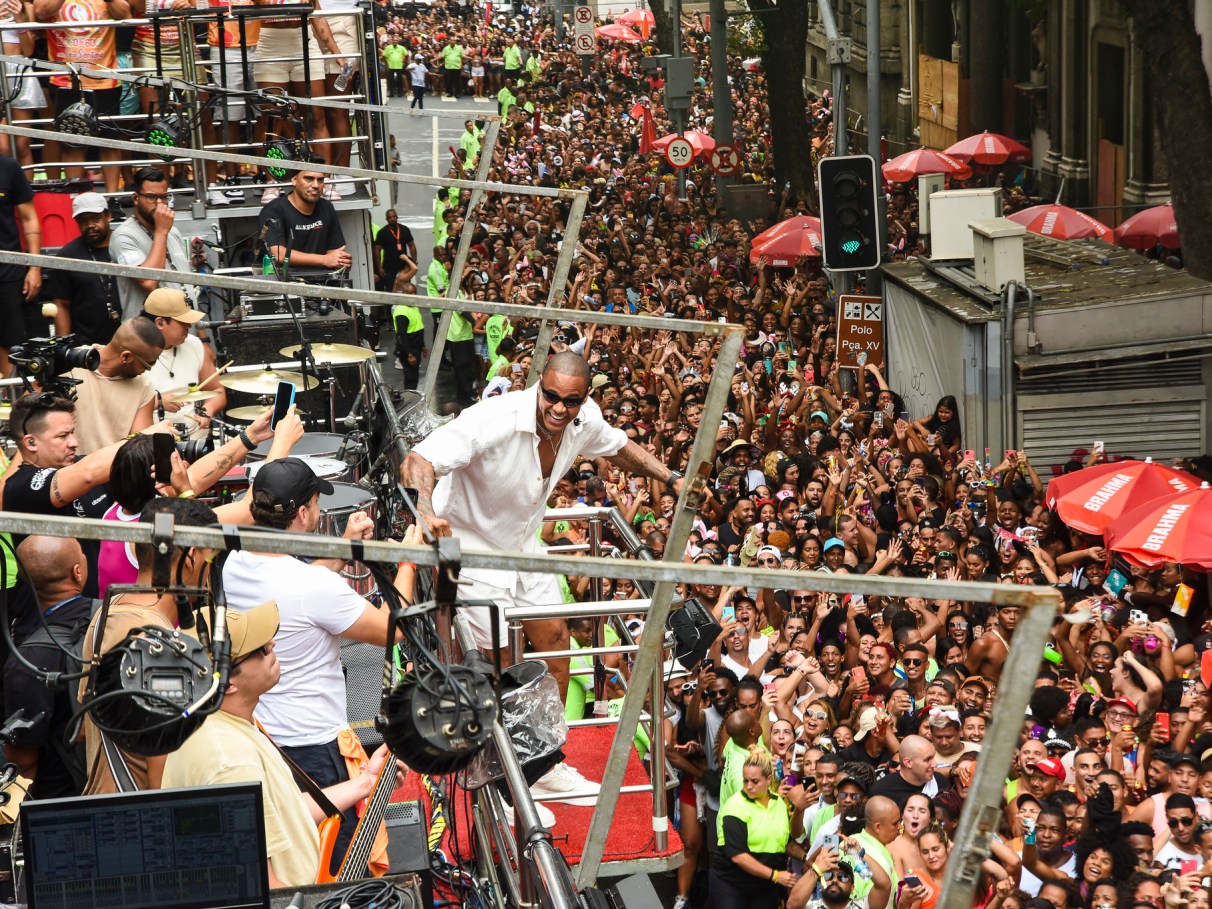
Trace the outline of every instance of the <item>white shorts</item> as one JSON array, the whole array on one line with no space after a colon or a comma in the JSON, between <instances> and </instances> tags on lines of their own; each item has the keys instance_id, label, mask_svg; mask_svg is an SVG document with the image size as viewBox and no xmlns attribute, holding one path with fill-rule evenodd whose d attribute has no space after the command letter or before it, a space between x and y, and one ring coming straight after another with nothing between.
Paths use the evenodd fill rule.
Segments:
<instances>
[{"instance_id":1,"label":"white shorts","mask_svg":"<svg viewBox=\"0 0 1212 909\"><path fill-rule=\"evenodd\" d=\"M509 630L504 614L505 608L509 606L553 605L562 603L562 594L557 580L551 575L543 575L541 582L521 595L515 595L509 590L479 581L462 574L459 579L458 598L465 603L472 601L490 601L495 605L499 627L495 648L507 647L509 640ZM459 609L468 621L476 647L486 650L493 649L492 621L490 608L483 606L464 606Z\"/></svg>"},{"instance_id":2,"label":"white shorts","mask_svg":"<svg viewBox=\"0 0 1212 909\"><path fill-rule=\"evenodd\" d=\"M333 37L343 57L358 63L360 59L358 38L359 20L357 16L335 16L326 18ZM336 59L326 59L324 63L325 73L331 75L339 74L342 68Z\"/></svg>"}]
</instances>

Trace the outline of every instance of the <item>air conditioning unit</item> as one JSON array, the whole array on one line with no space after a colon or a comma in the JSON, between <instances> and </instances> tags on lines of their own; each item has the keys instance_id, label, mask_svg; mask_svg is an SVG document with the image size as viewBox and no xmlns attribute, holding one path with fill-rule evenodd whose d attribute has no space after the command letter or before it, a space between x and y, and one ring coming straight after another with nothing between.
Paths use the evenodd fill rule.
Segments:
<instances>
[{"instance_id":1,"label":"air conditioning unit","mask_svg":"<svg viewBox=\"0 0 1212 909\"><path fill-rule=\"evenodd\" d=\"M931 258L937 261L970 260L974 258L973 235L969 225L971 221L996 218L1001 215L1001 191L997 188L970 189L935 191L929 197L929 219L931 235Z\"/></svg>"},{"instance_id":2,"label":"air conditioning unit","mask_svg":"<svg viewBox=\"0 0 1212 909\"><path fill-rule=\"evenodd\" d=\"M972 221L969 225L974 243L974 271L976 279L983 287L998 293L1009 282L1025 283L1024 245L1023 240L1027 228L1006 218L998 218Z\"/></svg>"}]
</instances>

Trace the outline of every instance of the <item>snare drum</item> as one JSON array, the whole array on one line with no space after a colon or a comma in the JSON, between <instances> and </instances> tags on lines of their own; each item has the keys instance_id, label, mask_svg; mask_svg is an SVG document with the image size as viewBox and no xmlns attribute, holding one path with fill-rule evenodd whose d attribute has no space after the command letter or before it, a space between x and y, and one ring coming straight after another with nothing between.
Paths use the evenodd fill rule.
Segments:
<instances>
[{"instance_id":1,"label":"snare drum","mask_svg":"<svg viewBox=\"0 0 1212 909\"><path fill-rule=\"evenodd\" d=\"M334 490L330 495L321 494L319 504L321 511L317 532L338 537L343 534L350 516L360 512L376 520L378 505L375 496L357 485L337 482L333 484ZM340 572L353 590L365 598L376 592L376 585L372 575L361 563L349 562Z\"/></svg>"},{"instance_id":2,"label":"snare drum","mask_svg":"<svg viewBox=\"0 0 1212 909\"><path fill-rule=\"evenodd\" d=\"M350 467L343 461L332 458L313 456L304 456L296 458L305 463L317 477L335 482L346 481L354 478ZM247 474L251 482L260 470L268 462L258 461L248 465Z\"/></svg>"},{"instance_id":3,"label":"snare drum","mask_svg":"<svg viewBox=\"0 0 1212 909\"><path fill-rule=\"evenodd\" d=\"M357 457L351 457L353 465L335 458L346 438L343 434L327 433L307 433L292 447L291 456L307 461L318 476L335 481L355 481L361 477L362 461L362 449L351 445L346 450ZM257 469L252 462L264 462L272 443L271 439L260 444L247 455L250 477Z\"/></svg>"}]
</instances>

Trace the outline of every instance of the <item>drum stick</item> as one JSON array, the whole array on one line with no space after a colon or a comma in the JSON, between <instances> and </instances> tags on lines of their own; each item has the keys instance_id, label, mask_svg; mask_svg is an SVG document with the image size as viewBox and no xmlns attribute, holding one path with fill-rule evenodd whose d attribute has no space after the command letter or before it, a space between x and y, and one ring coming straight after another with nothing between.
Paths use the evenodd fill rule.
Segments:
<instances>
[{"instance_id":1,"label":"drum stick","mask_svg":"<svg viewBox=\"0 0 1212 909\"><path fill-rule=\"evenodd\" d=\"M235 363L234 359L229 361L205 379L199 382L197 386L199 388L203 388L207 383L221 374Z\"/></svg>"}]
</instances>

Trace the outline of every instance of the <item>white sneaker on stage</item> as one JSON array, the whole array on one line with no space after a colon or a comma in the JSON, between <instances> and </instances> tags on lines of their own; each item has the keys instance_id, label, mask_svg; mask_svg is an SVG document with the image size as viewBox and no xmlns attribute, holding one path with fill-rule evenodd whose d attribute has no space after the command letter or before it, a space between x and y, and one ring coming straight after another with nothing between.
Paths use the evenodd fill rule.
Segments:
<instances>
[{"instance_id":1,"label":"white sneaker on stage","mask_svg":"<svg viewBox=\"0 0 1212 909\"><path fill-rule=\"evenodd\" d=\"M354 195L356 191L356 184L351 180L338 180L333 186L336 191L343 197L348 197Z\"/></svg>"},{"instance_id":2,"label":"white sneaker on stage","mask_svg":"<svg viewBox=\"0 0 1212 909\"><path fill-rule=\"evenodd\" d=\"M280 188L273 186L268 186L263 192L261 198L261 204L263 205L267 204L280 196Z\"/></svg>"},{"instance_id":3,"label":"white sneaker on stage","mask_svg":"<svg viewBox=\"0 0 1212 909\"><path fill-rule=\"evenodd\" d=\"M323 191L323 197L331 202L335 202L339 201L343 198L342 194L338 191L336 184L328 184Z\"/></svg>"},{"instance_id":4,"label":"white sneaker on stage","mask_svg":"<svg viewBox=\"0 0 1212 909\"><path fill-rule=\"evenodd\" d=\"M227 205L232 204L233 200L227 197L223 191L223 187L218 184L212 184L208 187L207 198L207 204L212 206Z\"/></svg>"},{"instance_id":5,"label":"white sneaker on stage","mask_svg":"<svg viewBox=\"0 0 1212 909\"><path fill-rule=\"evenodd\" d=\"M558 797L553 800L580 806L594 806L597 802L597 794L600 790L600 785L587 779L565 762L560 762L529 787L535 797ZM577 797L559 798L561 795L580 793Z\"/></svg>"},{"instance_id":6,"label":"white sneaker on stage","mask_svg":"<svg viewBox=\"0 0 1212 909\"><path fill-rule=\"evenodd\" d=\"M549 829L555 827L556 819L554 813L543 805L536 802L536 807L540 822L545 827ZM510 827L515 826L515 818L513 806L503 802L503 807L506 819Z\"/></svg>"}]
</instances>

